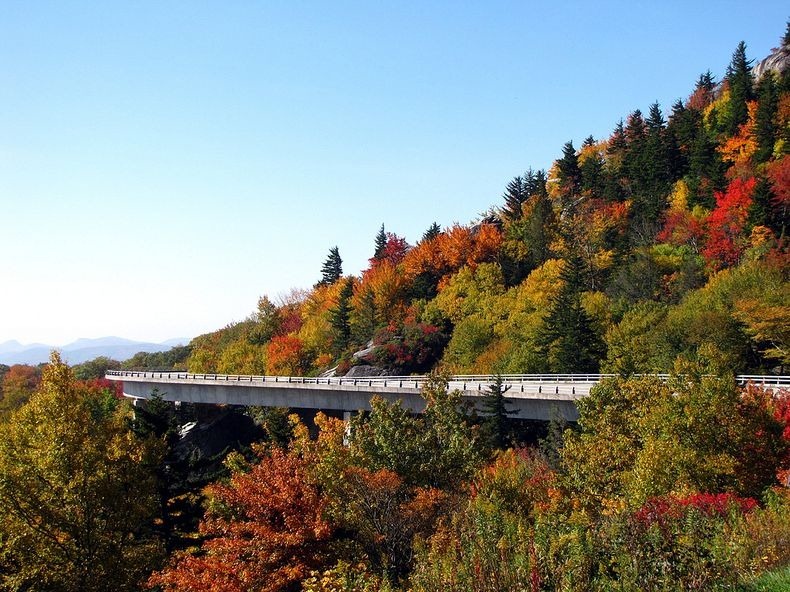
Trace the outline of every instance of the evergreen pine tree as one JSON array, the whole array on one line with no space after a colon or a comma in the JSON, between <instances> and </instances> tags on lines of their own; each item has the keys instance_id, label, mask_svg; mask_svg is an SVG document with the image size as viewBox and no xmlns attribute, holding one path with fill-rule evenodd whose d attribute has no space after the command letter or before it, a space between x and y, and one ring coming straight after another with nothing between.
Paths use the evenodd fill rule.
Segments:
<instances>
[{"instance_id":1,"label":"evergreen pine tree","mask_svg":"<svg viewBox=\"0 0 790 592\"><path fill-rule=\"evenodd\" d=\"M729 86L730 96L728 108L724 120L724 132L729 136L735 135L738 131L739 127L748 120L748 114L747 101L754 99L753 80L751 69L752 61L746 58L746 45L742 40L733 54L732 60L727 70L726 79Z\"/></svg>"},{"instance_id":2,"label":"evergreen pine tree","mask_svg":"<svg viewBox=\"0 0 790 592\"><path fill-rule=\"evenodd\" d=\"M565 418L559 411L556 406L552 406L550 412L550 419L547 432L546 437L539 440L539 448L545 457L550 467L556 471L561 470L562 466L562 459L561 455L564 444L564 437L565 431L569 428L569 424Z\"/></svg>"},{"instance_id":3,"label":"evergreen pine tree","mask_svg":"<svg viewBox=\"0 0 790 592\"><path fill-rule=\"evenodd\" d=\"M485 414L482 421L482 432L487 439L491 448L495 450L502 450L507 446L511 430L509 416L516 414L520 411L508 409L508 402L505 398L505 393L510 390L511 386L503 384L503 379L501 375L496 375L493 383L488 388L488 392L482 397L481 409Z\"/></svg>"},{"instance_id":4,"label":"evergreen pine tree","mask_svg":"<svg viewBox=\"0 0 790 592\"><path fill-rule=\"evenodd\" d=\"M422 242L429 241L436 237L441 233L441 229L437 222L433 222L429 228L424 233L421 240Z\"/></svg>"},{"instance_id":5,"label":"evergreen pine tree","mask_svg":"<svg viewBox=\"0 0 790 592\"><path fill-rule=\"evenodd\" d=\"M517 220L521 218L522 214L522 205L528 196L528 189L522 177L517 176L507 184L503 197L505 204L502 210L504 217L510 220Z\"/></svg>"},{"instance_id":6,"label":"evergreen pine tree","mask_svg":"<svg viewBox=\"0 0 790 592\"><path fill-rule=\"evenodd\" d=\"M342 277L342 262L337 245L336 247L331 248L328 256L322 267L322 278L317 285L324 286L331 285L333 284Z\"/></svg>"},{"instance_id":7,"label":"evergreen pine tree","mask_svg":"<svg viewBox=\"0 0 790 592\"><path fill-rule=\"evenodd\" d=\"M667 135L673 151L672 172L672 179L678 179L687 174L690 163L691 150L697 136L702 130L702 115L700 111L686 107L680 99L673 104L667 128Z\"/></svg>"},{"instance_id":8,"label":"evergreen pine tree","mask_svg":"<svg viewBox=\"0 0 790 592\"><path fill-rule=\"evenodd\" d=\"M336 356L340 354L349 346L351 335L351 324L350 320L352 311L351 300L353 296L353 291L354 283L352 278L348 278L343 285L336 306L329 310L329 318L332 329L333 337L333 350Z\"/></svg>"},{"instance_id":9,"label":"evergreen pine tree","mask_svg":"<svg viewBox=\"0 0 790 592\"><path fill-rule=\"evenodd\" d=\"M584 287L585 266L580 256L573 251L566 259L560 276L563 284L557 295L551 301L548 314L544 320L544 325L538 335L538 344L545 354L549 371L562 373L587 372L596 372L603 353L603 344L593 328L593 322L581 305L581 294Z\"/></svg>"},{"instance_id":10,"label":"evergreen pine tree","mask_svg":"<svg viewBox=\"0 0 790 592\"><path fill-rule=\"evenodd\" d=\"M638 177L637 216L652 224L656 223L663 208L667 196L671 188L671 151L666 132L666 123L658 103L650 105L649 115L645 122L646 134L643 150L640 160L641 166Z\"/></svg>"},{"instance_id":11,"label":"evergreen pine tree","mask_svg":"<svg viewBox=\"0 0 790 592\"><path fill-rule=\"evenodd\" d=\"M387 235L385 231L385 226L382 224L378 233L376 236L374 246L374 254L373 259L377 261L382 258L387 244Z\"/></svg>"},{"instance_id":12,"label":"evergreen pine tree","mask_svg":"<svg viewBox=\"0 0 790 592\"><path fill-rule=\"evenodd\" d=\"M757 143L757 149L754 155L755 162L760 163L767 162L772 156L777 133L775 118L777 112L779 99L776 82L773 72L766 72L759 82L757 89L757 107L754 130Z\"/></svg>"},{"instance_id":13,"label":"evergreen pine tree","mask_svg":"<svg viewBox=\"0 0 790 592\"><path fill-rule=\"evenodd\" d=\"M351 319L351 329L354 342L362 344L367 343L373 336L378 326L378 321L379 315L375 300L375 295L370 287L363 287L358 297L358 303L354 309L354 313Z\"/></svg>"},{"instance_id":14,"label":"evergreen pine tree","mask_svg":"<svg viewBox=\"0 0 790 592\"><path fill-rule=\"evenodd\" d=\"M610 138L607 148L607 156L616 156L622 153L626 149L627 145L623 120L620 120L616 125L614 130Z\"/></svg>"},{"instance_id":15,"label":"evergreen pine tree","mask_svg":"<svg viewBox=\"0 0 790 592\"><path fill-rule=\"evenodd\" d=\"M545 170L541 169L537 171L534 171L530 168L525 174L525 178L528 189L528 194L531 196L548 196L546 185L547 179Z\"/></svg>"},{"instance_id":16,"label":"evergreen pine tree","mask_svg":"<svg viewBox=\"0 0 790 592\"><path fill-rule=\"evenodd\" d=\"M603 196L605 192L604 161L602 156L596 153L585 158L580 167L580 175L581 181L580 186L582 191L591 192L594 196L599 197ZM583 147L591 147L596 143L592 135L585 139Z\"/></svg>"},{"instance_id":17,"label":"evergreen pine tree","mask_svg":"<svg viewBox=\"0 0 790 592\"><path fill-rule=\"evenodd\" d=\"M571 200L580 191L581 183L581 173L578 162L578 156L571 140L562 147L563 155L561 159L557 161L559 172L559 178L563 193Z\"/></svg>"},{"instance_id":18,"label":"evergreen pine tree","mask_svg":"<svg viewBox=\"0 0 790 592\"><path fill-rule=\"evenodd\" d=\"M709 70L699 76L694 91L689 99L687 107L701 112L713 102L715 98L715 92L716 85L715 78Z\"/></svg>"}]
</instances>

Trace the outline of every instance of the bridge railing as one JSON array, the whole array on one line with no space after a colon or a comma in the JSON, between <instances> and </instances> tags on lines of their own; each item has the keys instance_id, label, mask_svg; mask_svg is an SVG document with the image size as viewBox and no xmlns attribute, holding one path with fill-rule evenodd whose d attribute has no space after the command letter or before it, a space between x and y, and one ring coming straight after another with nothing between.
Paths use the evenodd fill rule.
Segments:
<instances>
[{"instance_id":1,"label":"bridge railing","mask_svg":"<svg viewBox=\"0 0 790 592\"><path fill-rule=\"evenodd\" d=\"M411 376L337 377L317 377L250 375L175 372L111 370L105 373L108 378L124 380L123 378L182 381L187 380L244 383L283 383L313 385L375 386L396 388L421 388L428 379L425 375ZM617 376L613 374L508 374L501 376L503 383L509 385L545 383L552 384L595 384L605 378ZM491 375L455 375L448 378L451 388L461 387L464 391L470 386L478 390L495 381L496 377ZM738 375L735 380L740 384L752 383L767 386L790 387L790 376ZM671 376L668 374L650 374L665 381Z\"/></svg>"}]
</instances>

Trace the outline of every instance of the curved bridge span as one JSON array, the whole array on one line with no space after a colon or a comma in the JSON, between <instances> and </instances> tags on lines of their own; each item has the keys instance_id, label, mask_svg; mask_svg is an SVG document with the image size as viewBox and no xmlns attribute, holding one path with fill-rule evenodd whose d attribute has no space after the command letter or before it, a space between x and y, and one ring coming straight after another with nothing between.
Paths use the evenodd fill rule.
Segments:
<instances>
[{"instance_id":1,"label":"curved bridge span","mask_svg":"<svg viewBox=\"0 0 790 592\"><path fill-rule=\"evenodd\" d=\"M108 371L105 378L123 382L123 395L136 399L148 399L155 390L166 400L192 403L279 407L348 412L370 409L370 400L374 394L390 401L402 400L404 406L415 412L424 411L425 402L420 393L427 376L397 376L354 378L339 377L327 378L200 374L173 372ZM503 383L508 389L505 396L519 419L549 420L557 412L571 422L579 417L574 401L589 394L591 388L603 378L614 375L588 374L548 374L544 375L502 375ZM464 399L477 405L496 377L488 375L450 376L448 388L461 391ZM773 387L790 387L790 377L760 376L738 376L739 383L751 382Z\"/></svg>"}]
</instances>

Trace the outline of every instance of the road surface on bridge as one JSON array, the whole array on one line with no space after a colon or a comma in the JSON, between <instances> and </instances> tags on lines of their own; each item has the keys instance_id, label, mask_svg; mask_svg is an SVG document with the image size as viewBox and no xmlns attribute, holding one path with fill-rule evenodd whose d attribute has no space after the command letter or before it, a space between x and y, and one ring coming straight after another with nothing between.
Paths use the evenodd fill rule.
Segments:
<instances>
[{"instance_id":1,"label":"road surface on bridge","mask_svg":"<svg viewBox=\"0 0 790 592\"><path fill-rule=\"evenodd\" d=\"M207 404L248 405L334 411L349 411L370 410L370 400L375 394L389 401L400 401L415 412L424 411L425 402L420 393L427 376L335 377L330 378L201 374L174 372L108 371L105 378L123 382L123 392L128 398L147 399L156 390L165 400ZM603 379L612 375L590 374L545 374L541 375L503 375L502 380L507 389L505 396L519 419L548 420L557 413L571 421L579 417L574 401L589 394L591 388ZM465 375L449 377L448 389L461 391L464 399L477 406L497 377L487 375ZM748 375L736 377L739 383L751 382L773 387L790 387L790 377ZM669 375L654 375L665 380Z\"/></svg>"}]
</instances>

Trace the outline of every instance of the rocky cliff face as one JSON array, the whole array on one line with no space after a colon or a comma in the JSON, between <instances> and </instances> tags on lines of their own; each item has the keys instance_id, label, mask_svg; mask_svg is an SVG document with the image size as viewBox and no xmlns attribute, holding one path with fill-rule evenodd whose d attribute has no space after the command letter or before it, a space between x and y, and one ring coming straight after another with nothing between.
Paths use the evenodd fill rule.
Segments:
<instances>
[{"instance_id":1,"label":"rocky cliff face","mask_svg":"<svg viewBox=\"0 0 790 592\"><path fill-rule=\"evenodd\" d=\"M753 73L755 80L759 80L766 72L773 71L781 75L790 68L790 44L784 42L780 47L774 48L768 56L753 67Z\"/></svg>"}]
</instances>

